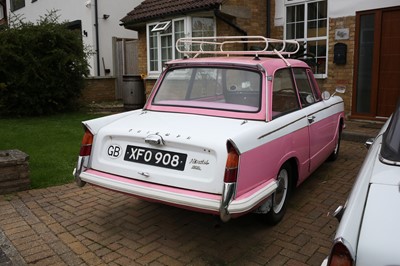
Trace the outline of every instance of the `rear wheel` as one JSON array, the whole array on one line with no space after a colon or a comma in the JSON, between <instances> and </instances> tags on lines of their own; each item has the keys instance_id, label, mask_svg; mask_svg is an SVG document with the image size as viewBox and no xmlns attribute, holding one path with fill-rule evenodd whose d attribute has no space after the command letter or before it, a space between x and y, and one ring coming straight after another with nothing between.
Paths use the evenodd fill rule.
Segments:
<instances>
[{"instance_id":1,"label":"rear wheel","mask_svg":"<svg viewBox=\"0 0 400 266\"><path fill-rule=\"evenodd\" d=\"M290 194L292 183L292 166L288 162L283 165L279 171L277 178L278 186L275 192L272 196L272 206L270 210L266 215L266 220L268 224L275 225L281 221L286 211L287 206L287 202Z\"/></svg>"}]
</instances>

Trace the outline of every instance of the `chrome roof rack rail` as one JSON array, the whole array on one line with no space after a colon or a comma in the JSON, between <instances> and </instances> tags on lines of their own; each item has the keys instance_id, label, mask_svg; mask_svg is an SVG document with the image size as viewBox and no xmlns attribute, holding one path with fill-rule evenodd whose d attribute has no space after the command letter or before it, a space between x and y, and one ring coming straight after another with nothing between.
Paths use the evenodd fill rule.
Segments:
<instances>
[{"instance_id":1,"label":"chrome roof rack rail","mask_svg":"<svg viewBox=\"0 0 400 266\"><path fill-rule=\"evenodd\" d=\"M233 55L253 55L257 57L260 55L276 55L283 59L287 65L289 64L283 56L287 55L288 56L295 54L299 51L300 47L299 43L297 41L266 38L262 36L216 36L214 37L187 37L178 39L176 43L176 48L178 52L187 55L192 54L194 58L204 54L211 55L224 55L228 56ZM257 45L256 50L249 50L231 49L236 47L241 44L246 46L250 44Z\"/></svg>"}]
</instances>

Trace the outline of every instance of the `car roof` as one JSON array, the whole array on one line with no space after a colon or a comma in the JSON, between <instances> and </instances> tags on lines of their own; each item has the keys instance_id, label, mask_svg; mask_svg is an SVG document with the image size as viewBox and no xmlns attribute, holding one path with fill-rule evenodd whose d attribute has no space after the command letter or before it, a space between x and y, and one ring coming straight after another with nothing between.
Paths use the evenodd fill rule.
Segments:
<instances>
[{"instance_id":1,"label":"car roof","mask_svg":"<svg viewBox=\"0 0 400 266\"><path fill-rule=\"evenodd\" d=\"M282 59L278 57L270 57L248 56L237 56L233 57L229 56L217 56L215 57L191 58L179 59L171 61L166 64L169 66L183 66L187 67L196 66L205 66L209 65L218 66L239 66L256 67L261 66L269 73L271 73L278 69L289 67L296 67L309 68L309 66L304 62L300 60L287 58L286 59Z\"/></svg>"}]
</instances>

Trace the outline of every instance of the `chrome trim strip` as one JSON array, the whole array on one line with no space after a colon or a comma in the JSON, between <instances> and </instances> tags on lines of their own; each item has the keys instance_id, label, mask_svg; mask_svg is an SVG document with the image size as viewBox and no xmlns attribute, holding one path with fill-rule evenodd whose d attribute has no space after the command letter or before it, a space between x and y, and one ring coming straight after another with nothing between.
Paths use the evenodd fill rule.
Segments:
<instances>
[{"instance_id":1,"label":"chrome trim strip","mask_svg":"<svg viewBox=\"0 0 400 266\"><path fill-rule=\"evenodd\" d=\"M300 117L300 118L289 123L284 125L284 126L281 127L276 129L277 130L272 131L258 137L258 139L261 139L268 136L285 128L302 120L306 118L306 116L302 116L304 117Z\"/></svg>"},{"instance_id":2,"label":"chrome trim strip","mask_svg":"<svg viewBox=\"0 0 400 266\"><path fill-rule=\"evenodd\" d=\"M307 115L307 116L300 117L300 118L289 123L273 131L267 133L258 137L258 139L261 139L270 135L287 127L298 122L307 117L313 116L313 115L318 113L322 111L330 108L336 105L342 104L345 102L341 101L339 102L338 102L326 107L312 113L308 114ZM302 108L298 110L301 110L305 108Z\"/></svg>"},{"instance_id":3,"label":"chrome trim strip","mask_svg":"<svg viewBox=\"0 0 400 266\"><path fill-rule=\"evenodd\" d=\"M318 110L319 111L316 111L313 113L308 114L308 116L311 116L327 109L329 109L334 106L336 105L343 104L344 104L344 101L342 101L332 104L331 105ZM304 109L303 107L302 109Z\"/></svg>"},{"instance_id":4,"label":"chrome trim strip","mask_svg":"<svg viewBox=\"0 0 400 266\"><path fill-rule=\"evenodd\" d=\"M390 160L386 159L380 154L379 155L379 159L382 163L395 166L400 166L400 162Z\"/></svg>"}]
</instances>

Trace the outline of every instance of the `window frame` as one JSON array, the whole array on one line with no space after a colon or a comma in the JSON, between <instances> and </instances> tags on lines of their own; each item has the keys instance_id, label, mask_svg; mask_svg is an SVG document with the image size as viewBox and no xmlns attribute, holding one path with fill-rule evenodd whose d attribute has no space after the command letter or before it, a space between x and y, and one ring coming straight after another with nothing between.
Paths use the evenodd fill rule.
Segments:
<instances>
[{"instance_id":1,"label":"window frame","mask_svg":"<svg viewBox=\"0 0 400 266\"><path fill-rule=\"evenodd\" d=\"M164 22L160 22L156 24L156 26L150 31L153 32L164 31L170 27L171 25L171 21L162 21Z\"/></svg>"},{"instance_id":2,"label":"window frame","mask_svg":"<svg viewBox=\"0 0 400 266\"><path fill-rule=\"evenodd\" d=\"M5 5L4 7L1 3L0 6L0 20L4 19L5 17Z\"/></svg>"},{"instance_id":3,"label":"window frame","mask_svg":"<svg viewBox=\"0 0 400 266\"><path fill-rule=\"evenodd\" d=\"M299 67L292 67L294 78L302 107L303 108L310 106L322 100L321 96L316 89L311 76L309 75L313 75L313 74L310 69L303 68ZM311 103L302 101L305 100L301 95L302 92L309 93L313 96L313 102ZM307 90L303 90L305 89L300 85L301 78L300 80L297 71L301 71L304 76L303 82L305 82L308 86Z\"/></svg>"},{"instance_id":4,"label":"window frame","mask_svg":"<svg viewBox=\"0 0 400 266\"><path fill-rule=\"evenodd\" d=\"M325 41L326 46L325 47L325 55L320 57L325 59L325 73L314 73L315 78L319 79L323 79L328 77L328 61L329 61L328 57L329 53L328 54L329 46L329 11L328 0L285 0L285 11L284 34L284 39L293 40L297 40L300 44L304 43L307 44L312 42ZM309 20L308 15L308 6L311 4L320 2L326 2L326 35L323 36L307 37L309 29L308 25L310 21L315 21L313 20ZM304 23L303 28L303 38L287 39L288 23L288 7L300 6L302 5L304 6L304 14L303 12L304 19L302 22ZM295 24L298 21L294 21ZM318 19L316 21L318 24Z\"/></svg>"},{"instance_id":5,"label":"window frame","mask_svg":"<svg viewBox=\"0 0 400 266\"><path fill-rule=\"evenodd\" d=\"M171 52L172 60L182 58L182 57L176 50L177 33L175 29L175 23L179 21L183 21L183 36L192 36L192 18L212 18L214 26L214 37L216 33L216 21L215 16L211 15L197 15L193 16L178 17L167 21L165 20L146 24L146 34L147 56L147 72L149 77L158 78L161 73L163 69L162 48L161 37L170 34L172 38L172 50ZM154 47L150 41L150 37L153 33L156 37L157 48L156 46L157 54L157 67L154 69L152 69L150 58L151 51ZM159 26L160 30L154 30L149 28L153 27L157 27L158 25L165 24L170 21L169 25L163 30L161 30L161 26ZM171 28L171 33L165 34L165 30L169 30L167 29Z\"/></svg>"},{"instance_id":6,"label":"window frame","mask_svg":"<svg viewBox=\"0 0 400 266\"><path fill-rule=\"evenodd\" d=\"M12 12L20 9L26 6L25 0L10 0L10 11L12 11ZM20 2L20 4L16 6L16 2Z\"/></svg>"}]
</instances>

